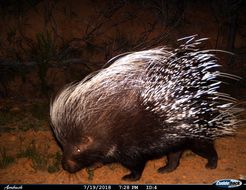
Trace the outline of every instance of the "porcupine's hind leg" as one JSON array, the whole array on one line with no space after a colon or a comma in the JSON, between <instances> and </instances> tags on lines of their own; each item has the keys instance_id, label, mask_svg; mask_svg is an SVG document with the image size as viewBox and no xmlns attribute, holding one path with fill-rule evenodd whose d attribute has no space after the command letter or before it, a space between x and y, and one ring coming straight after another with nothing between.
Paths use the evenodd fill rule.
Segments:
<instances>
[{"instance_id":1,"label":"porcupine's hind leg","mask_svg":"<svg viewBox=\"0 0 246 190\"><path fill-rule=\"evenodd\" d=\"M218 156L214 146L214 142L213 141L199 140L192 140L194 141L190 142L187 149L189 149L200 156L207 159L208 161L205 168L214 169L218 166L217 165ZM167 164L163 167L159 168L158 171L160 173L166 173L174 171L178 166L179 164L180 159L184 150L179 150L181 151L172 152L168 154L167 155Z\"/></svg>"},{"instance_id":2,"label":"porcupine's hind leg","mask_svg":"<svg viewBox=\"0 0 246 190\"><path fill-rule=\"evenodd\" d=\"M177 152L172 152L168 154L167 155L167 164L163 167L159 168L158 171L160 173L166 173L174 171L177 167L178 167L181 156L183 152L184 151L175 151Z\"/></svg>"},{"instance_id":3,"label":"porcupine's hind leg","mask_svg":"<svg viewBox=\"0 0 246 190\"><path fill-rule=\"evenodd\" d=\"M190 144L190 149L195 153L202 157L207 159L208 161L205 168L214 169L217 167L218 156L216 150L214 146L214 141L210 140L195 140L197 141L192 141L194 142Z\"/></svg>"}]
</instances>

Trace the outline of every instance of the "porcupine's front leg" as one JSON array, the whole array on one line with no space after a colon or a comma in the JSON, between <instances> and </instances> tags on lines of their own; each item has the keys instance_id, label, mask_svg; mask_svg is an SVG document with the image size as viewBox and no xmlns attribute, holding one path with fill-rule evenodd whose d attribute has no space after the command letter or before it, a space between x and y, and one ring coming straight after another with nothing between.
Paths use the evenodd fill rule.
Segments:
<instances>
[{"instance_id":1,"label":"porcupine's front leg","mask_svg":"<svg viewBox=\"0 0 246 190\"><path fill-rule=\"evenodd\" d=\"M135 181L139 180L141 176L145 166L146 162L147 161L141 160L129 160L127 161L123 161L121 164L127 168L131 171L131 173L126 175L122 177L122 180L129 181Z\"/></svg>"},{"instance_id":2,"label":"porcupine's front leg","mask_svg":"<svg viewBox=\"0 0 246 190\"><path fill-rule=\"evenodd\" d=\"M167 164L163 167L159 168L158 171L160 173L166 173L174 171L177 167L178 167L181 156L183 152L184 151L178 151L176 152L172 152L167 155Z\"/></svg>"}]
</instances>

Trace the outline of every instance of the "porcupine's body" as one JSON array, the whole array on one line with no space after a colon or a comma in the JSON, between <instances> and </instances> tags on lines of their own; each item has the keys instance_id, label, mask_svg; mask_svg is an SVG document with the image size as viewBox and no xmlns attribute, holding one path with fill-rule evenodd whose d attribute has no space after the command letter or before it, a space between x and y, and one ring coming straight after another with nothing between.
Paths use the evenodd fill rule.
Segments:
<instances>
[{"instance_id":1,"label":"porcupine's body","mask_svg":"<svg viewBox=\"0 0 246 190\"><path fill-rule=\"evenodd\" d=\"M219 76L232 76L214 70L218 66L215 57L208 51L199 51L195 49L195 45L199 44L201 40L196 40L190 36L185 44L174 50L170 50L163 48L158 48L129 54L116 59L113 64L80 82L68 86L57 95L52 104L50 113L53 129L63 148L63 168L71 173L99 162L104 163L119 162L132 172L122 178L126 180L136 180L140 178L146 162L151 159L168 155L168 162L166 166L159 169L159 172L166 172L174 170L178 165L181 154L184 149L190 149L196 153L208 159L207 167L215 169L217 162L217 154L214 148L213 141L216 137L232 134L236 120L232 110L232 98L228 95L217 92L220 85Z\"/></svg>"}]
</instances>

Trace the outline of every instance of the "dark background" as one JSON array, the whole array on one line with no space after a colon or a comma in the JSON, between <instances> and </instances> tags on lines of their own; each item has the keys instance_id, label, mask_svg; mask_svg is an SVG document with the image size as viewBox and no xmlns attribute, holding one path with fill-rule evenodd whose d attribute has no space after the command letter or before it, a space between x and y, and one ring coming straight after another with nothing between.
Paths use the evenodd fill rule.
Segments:
<instances>
[{"instance_id":1,"label":"dark background","mask_svg":"<svg viewBox=\"0 0 246 190\"><path fill-rule=\"evenodd\" d=\"M120 53L145 49L162 45L175 47L176 39L195 34L210 38L203 47L214 49L214 48L233 52L234 56L227 54L217 54L224 71L243 77L246 77L246 65L245 61L246 55L246 1L240 0L155 0L109 0L105 1L97 0L56 0L52 1L44 0L0 0L0 21L0 98L10 98L28 100L35 98L43 98L48 100L50 96L65 84L72 81L81 79L91 72L97 70L111 58ZM245 79L230 87L233 95L240 99L245 99Z\"/></svg>"},{"instance_id":2,"label":"dark background","mask_svg":"<svg viewBox=\"0 0 246 190\"><path fill-rule=\"evenodd\" d=\"M120 179L129 171L118 164L107 165L95 170L88 168L73 175L67 173L61 169L61 150L54 138L49 123L49 103L52 96L67 83L82 79L88 74L101 68L110 58L124 52L141 50L159 46L177 47L177 39L187 36L198 34L200 38L208 37L207 43L202 44L200 48L217 49L233 52L234 56L224 53L216 54L223 71L240 76L243 79L239 81L227 80L223 88L230 94L240 100L239 105L245 105L246 95L246 16L246 0L240 0L109 0L0 0L0 183L12 184L35 183L41 184L58 183L66 184L75 183L109 183L113 184L126 183ZM216 148L219 156L218 167L214 170L209 170L204 167L206 160L188 151L181 158L180 166L173 172L161 175L155 171L163 165L164 159L150 161L145 168L142 178L136 183L149 184L210 184L219 179L246 179L245 123L245 119L236 136L216 140Z\"/></svg>"}]
</instances>

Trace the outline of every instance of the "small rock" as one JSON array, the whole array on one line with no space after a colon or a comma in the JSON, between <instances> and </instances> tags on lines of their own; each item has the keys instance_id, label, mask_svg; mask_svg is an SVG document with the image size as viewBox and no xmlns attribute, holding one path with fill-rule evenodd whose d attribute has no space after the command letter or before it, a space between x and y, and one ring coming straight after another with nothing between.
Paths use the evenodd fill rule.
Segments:
<instances>
[{"instance_id":1,"label":"small rock","mask_svg":"<svg viewBox=\"0 0 246 190\"><path fill-rule=\"evenodd\" d=\"M233 168L226 168L225 171L233 171Z\"/></svg>"},{"instance_id":2,"label":"small rock","mask_svg":"<svg viewBox=\"0 0 246 190\"><path fill-rule=\"evenodd\" d=\"M10 109L10 112L15 112L13 113L19 112L22 110L18 107L14 107Z\"/></svg>"},{"instance_id":3,"label":"small rock","mask_svg":"<svg viewBox=\"0 0 246 190\"><path fill-rule=\"evenodd\" d=\"M180 179L179 178L175 178L174 182L175 180L175 183L179 184L180 183Z\"/></svg>"},{"instance_id":4,"label":"small rock","mask_svg":"<svg viewBox=\"0 0 246 190\"><path fill-rule=\"evenodd\" d=\"M244 175L240 174L239 177L240 180L246 180L246 175Z\"/></svg>"},{"instance_id":5,"label":"small rock","mask_svg":"<svg viewBox=\"0 0 246 190\"><path fill-rule=\"evenodd\" d=\"M11 141L16 141L16 136L14 135L9 135L9 136L8 140Z\"/></svg>"},{"instance_id":6,"label":"small rock","mask_svg":"<svg viewBox=\"0 0 246 190\"><path fill-rule=\"evenodd\" d=\"M149 180L145 181L145 184L153 184L153 181L152 180Z\"/></svg>"}]
</instances>

